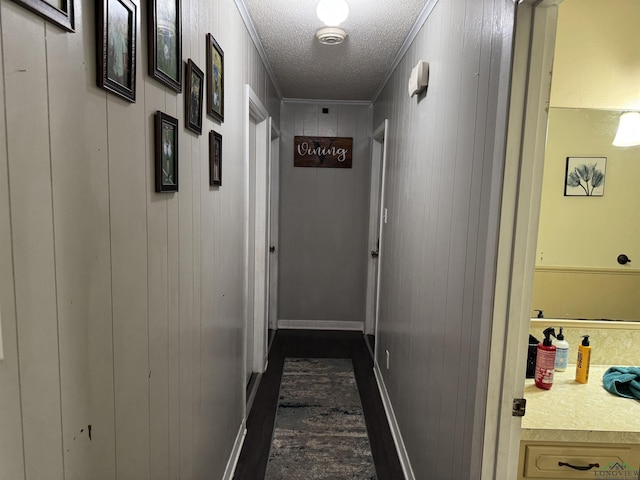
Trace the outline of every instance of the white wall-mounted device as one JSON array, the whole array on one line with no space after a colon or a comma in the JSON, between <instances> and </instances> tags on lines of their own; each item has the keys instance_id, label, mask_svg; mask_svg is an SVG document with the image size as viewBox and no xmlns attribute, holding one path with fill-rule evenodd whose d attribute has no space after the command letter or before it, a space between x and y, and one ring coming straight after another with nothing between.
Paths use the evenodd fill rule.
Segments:
<instances>
[{"instance_id":1,"label":"white wall-mounted device","mask_svg":"<svg viewBox=\"0 0 640 480\"><path fill-rule=\"evenodd\" d=\"M408 92L410 97L420 92L425 89L428 85L429 79L429 66L428 62L420 60L412 70L409 78L408 85Z\"/></svg>"}]
</instances>

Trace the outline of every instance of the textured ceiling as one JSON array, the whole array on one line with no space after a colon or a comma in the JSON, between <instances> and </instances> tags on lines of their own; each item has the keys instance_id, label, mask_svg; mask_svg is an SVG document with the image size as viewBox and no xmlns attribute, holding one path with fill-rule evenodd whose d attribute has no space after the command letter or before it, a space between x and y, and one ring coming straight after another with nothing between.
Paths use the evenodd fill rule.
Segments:
<instances>
[{"instance_id":1,"label":"textured ceiling","mask_svg":"<svg viewBox=\"0 0 640 480\"><path fill-rule=\"evenodd\" d=\"M324 26L314 12L318 0L240 0L245 5L271 68L281 94L284 98L371 101L389 72L398 53L429 0L347 0L350 9L349 18L339 26L349 35L341 45L328 46L320 44L315 37L316 30Z\"/></svg>"}]
</instances>

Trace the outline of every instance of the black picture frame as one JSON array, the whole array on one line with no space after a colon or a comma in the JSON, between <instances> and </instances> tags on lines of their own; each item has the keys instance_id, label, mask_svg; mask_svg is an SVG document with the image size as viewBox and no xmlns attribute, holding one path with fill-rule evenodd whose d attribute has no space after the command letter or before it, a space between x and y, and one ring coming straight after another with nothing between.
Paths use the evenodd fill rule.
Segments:
<instances>
[{"instance_id":1,"label":"black picture frame","mask_svg":"<svg viewBox=\"0 0 640 480\"><path fill-rule=\"evenodd\" d=\"M148 71L149 75L176 92L181 94L182 88L182 43L181 0L148 0L148 34L149 56Z\"/></svg>"},{"instance_id":2,"label":"black picture frame","mask_svg":"<svg viewBox=\"0 0 640 480\"><path fill-rule=\"evenodd\" d=\"M130 0L102 0L98 6L97 17L97 54L97 86L113 93L130 102L134 103L136 98L136 40L137 8L135 3Z\"/></svg>"},{"instance_id":3,"label":"black picture frame","mask_svg":"<svg viewBox=\"0 0 640 480\"><path fill-rule=\"evenodd\" d=\"M209 156L210 186L222 186L222 135L215 131L211 130L209 134Z\"/></svg>"},{"instance_id":4,"label":"black picture frame","mask_svg":"<svg viewBox=\"0 0 640 480\"><path fill-rule=\"evenodd\" d=\"M220 122L224 122L224 55L223 51L211 33L207 33L207 46L206 51L207 65L206 69L207 77L207 114Z\"/></svg>"},{"instance_id":5,"label":"black picture frame","mask_svg":"<svg viewBox=\"0 0 640 480\"><path fill-rule=\"evenodd\" d=\"M69 32L75 32L74 0L58 0L58 8L52 2L44 0L12 0L16 3L21 5L54 24Z\"/></svg>"},{"instance_id":6,"label":"black picture frame","mask_svg":"<svg viewBox=\"0 0 640 480\"><path fill-rule=\"evenodd\" d=\"M203 72L190 58L186 64L184 101L185 103L185 111L186 127L190 130L199 135L202 133L203 103L205 83Z\"/></svg>"},{"instance_id":7,"label":"black picture frame","mask_svg":"<svg viewBox=\"0 0 640 480\"><path fill-rule=\"evenodd\" d=\"M178 120L171 116L158 110L155 115L155 133L154 137L155 149L155 182L156 192L178 192L179 171L178 146Z\"/></svg>"}]
</instances>

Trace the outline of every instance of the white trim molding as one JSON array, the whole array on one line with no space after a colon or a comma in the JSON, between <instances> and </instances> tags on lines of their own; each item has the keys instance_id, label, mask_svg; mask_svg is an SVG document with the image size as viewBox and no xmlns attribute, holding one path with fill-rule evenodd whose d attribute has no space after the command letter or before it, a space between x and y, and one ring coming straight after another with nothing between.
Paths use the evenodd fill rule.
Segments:
<instances>
[{"instance_id":1,"label":"white trim molding","mask_svg":"<svg viewBox=\"0 0 640 480\"><path fill-rule=\"evenodd\" d=\"M372 103L375 103L406 53L413 42L439 0L428 0L425 5L412 28L390 66L386 75L373 96Z\"/></svg>"},{"instance_id":2,"label":"white trim molding","mask_svg":"<svg viewBox=\"0 0 640 480\"><path fill-rule=\"evenodd\" d=\"M364 328L364 322L360 321L321 320L299 320L279 319L277 323L279 329L301 329L324 330L356 331L362 332Z\"/></svg>"},{"instance_id":3,"label":"white trim molding","mask_svg":"<svg viewBox=\"0 0 640 480\"><path fill-rule=\"evenodd\" d=\"M254 24L249 13L244 0L234 0L237 8L240 14L251 39L260 57L269 76L279 98L282 98L280 87L276 80L276 78L258 35Z\"/></svg>"},{"instance_id":4,"label":"white trim molding","mask_svg":"<svg viewBox=\"0 0 640 480\"><path fill-rule=\"evenodd\" d=\"M416 478L412 469L410 461L390 399L378 364L376 361L374 367L374 373L383 404L387 419L397 451L404 475L405 480L414 480Z\"/></svg>"},{"instance_id":5,"label":"white trim molding","mask_svg":"<svg viewBox=\"0 0 640 480\"><path fill-rule=\"evenodd\" d=\"M289 98L284 97L281 101L284 103L293 104L303 104L326 105L337 105L360 106L367 106L371 107L373 105L371 101L363 100L342 100L320 99Z\"/></svg>"},{"instance_id":6,"label":"white trim molding","mask_svg":"<svg viewBox=\"0 0 640 480\"><path fill-rule=\"evenodd\" d=\"M245 424L245 420L243 420L241 424L235 440L234 445L227 463L225 471L223 476L223 480L232 480L234 475L247 432Z\"/></svg>"}]
</instances>

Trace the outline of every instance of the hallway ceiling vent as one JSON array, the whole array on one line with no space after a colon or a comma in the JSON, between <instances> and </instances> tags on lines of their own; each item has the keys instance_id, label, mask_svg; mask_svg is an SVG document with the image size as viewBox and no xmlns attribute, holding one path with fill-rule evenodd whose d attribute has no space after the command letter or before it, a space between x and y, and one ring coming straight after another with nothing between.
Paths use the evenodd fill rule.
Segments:
<instances>
[{"instance_id":1,"label":"hallway ceiling vent","mask_svg":"<svg viewBox=\"0 0 640 480\"><path fill-rule=\"evenodd\" d=\"M333 27L325 27L320 29L316 32L316 36L319 42L325 45L337 45L342 43L345 39L347 35L345 31L339 28Z\"/></svg>"}]
</instances>

